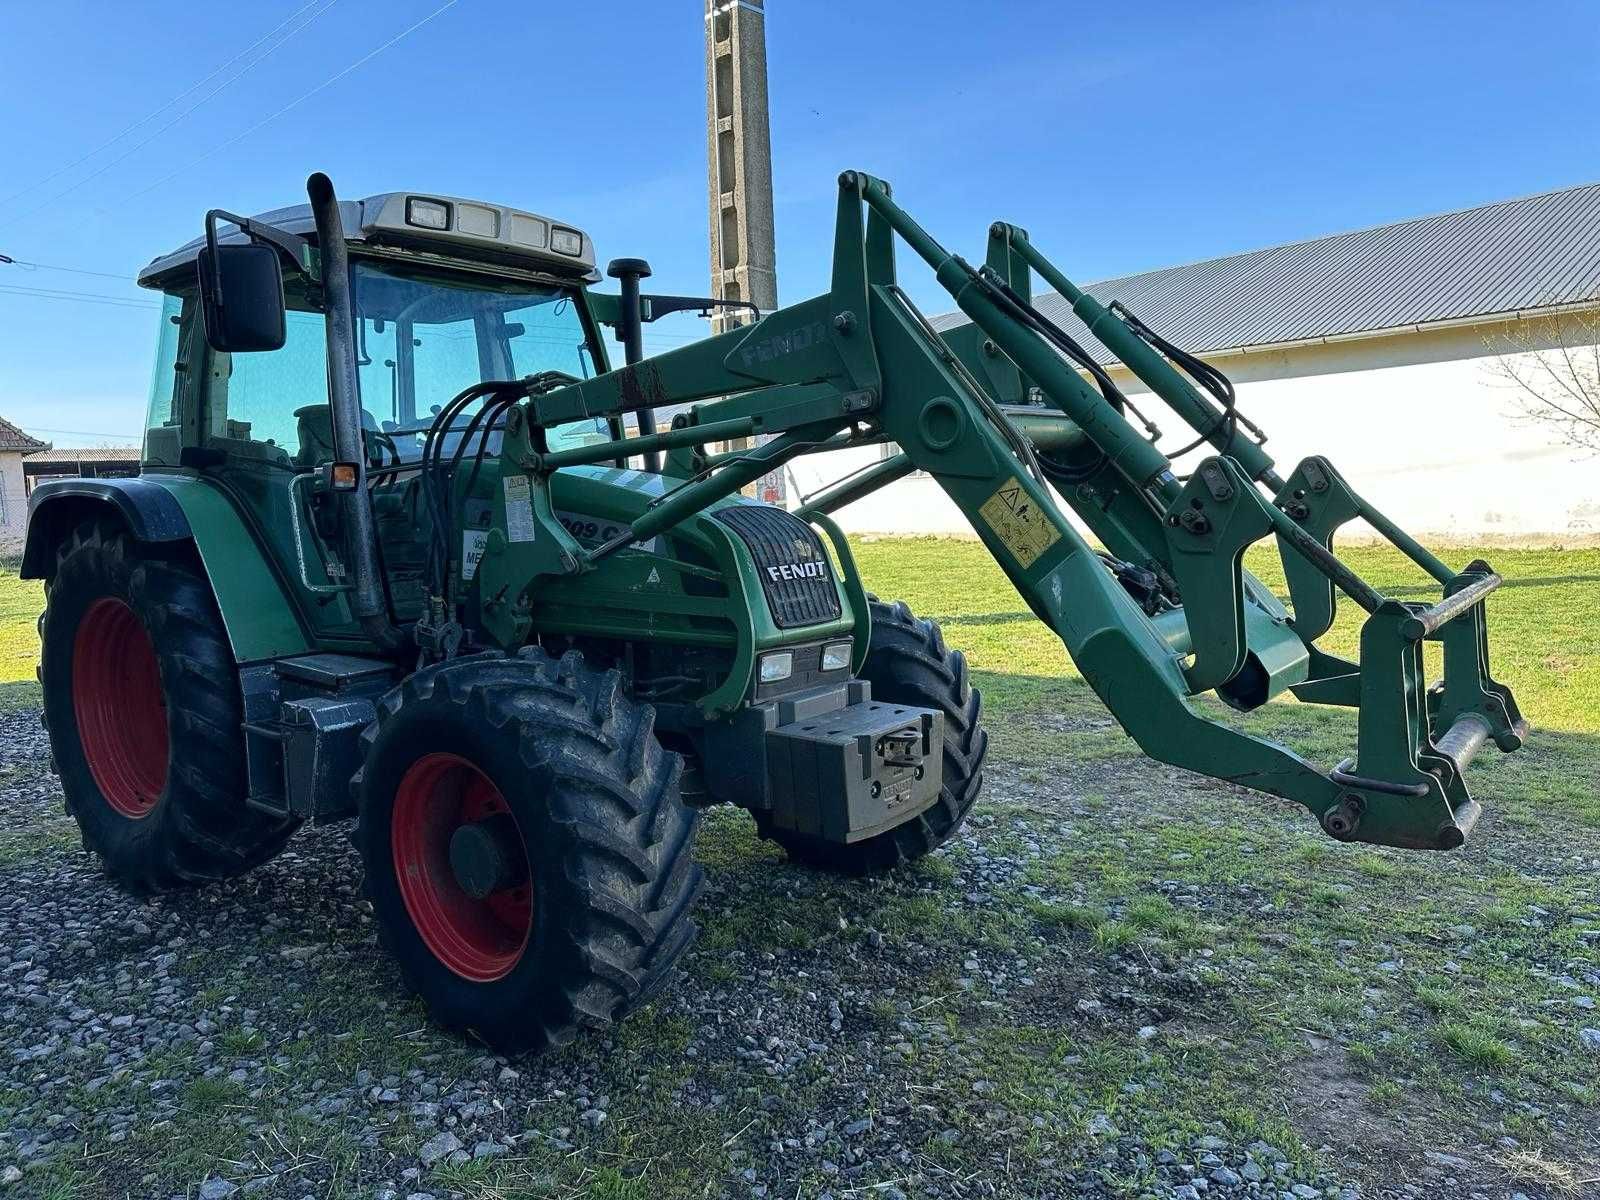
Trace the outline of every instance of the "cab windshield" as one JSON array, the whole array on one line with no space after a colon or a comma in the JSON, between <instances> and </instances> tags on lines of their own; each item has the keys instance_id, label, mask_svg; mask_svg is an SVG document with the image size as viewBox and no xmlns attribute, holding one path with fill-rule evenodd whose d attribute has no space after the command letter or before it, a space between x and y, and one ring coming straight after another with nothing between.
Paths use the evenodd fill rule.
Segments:
<instances>
[{"instance_id":1,"label":"cab windshield","mask_svg":"<svg viewBox=\"0 0 1600 1200\"><path fill-rule=\"evenodd\" d=\"M414 461L421 453L422 438L441 408L465 388L486 380L519 378L552 370L587 379L595 372L588 332L578 304L569 290L483 276L446 275L357 258L353 264L359 384L364 423L386 454L401 462ZM552 428L547 433L552 450L609 439L604 420L590 419ZM475 403L453 421L459 437L478 409Z\"/></svg>"}]
</instances>

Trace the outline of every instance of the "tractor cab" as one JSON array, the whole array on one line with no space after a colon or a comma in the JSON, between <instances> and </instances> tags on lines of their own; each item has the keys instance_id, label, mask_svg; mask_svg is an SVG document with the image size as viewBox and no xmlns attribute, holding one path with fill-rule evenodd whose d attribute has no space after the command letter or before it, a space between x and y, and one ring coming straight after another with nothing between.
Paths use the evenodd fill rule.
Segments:
<instances>
[{"instance_id":1,"label":"tractor cab","mask_svg":"<svg viewBox=\"0 0 1600 1200\"><path fill-rule=\"evenodd\" d=\"M350 571L333 529L338 519L329 493L316 491L314 472L341 458L358 460L367 477L390 614L396 622L418 619L426 602L421 570L434 514L423 497L420 468L424 443L445 403L485 380L517 379L554 371L581 381L607 368L605 350L584 288L598 277L588 235L542 216L481 202L408 193L391 193L337 205L348 251L359 409L359 447L339 447L330 393L325 291L313 270L281 270L282 341L272 349L221 350L207 339L201 261L210 245L225 264L227 252L258 250L239 224L224 224L144 268L138 282L164 293L159 345L147 416L143 460L148 469L193 469L223 488L271 545L274 559L295 565L325 602L307 605L304 614L324 636L352 630L353 618L339 591ZM464 447L479 462L498 453L502 430L472 427L485 401L481 398L462 407L435 447L447 460ZM295 238L315 239L313 211L304 205L261 214L244 225ZM589 417L548 430L550 448L561 449L612 439L613 426ZM316 247L309 239L294 257L280 252L286 266L316 263Z\"/></svg>"}]
</instances>

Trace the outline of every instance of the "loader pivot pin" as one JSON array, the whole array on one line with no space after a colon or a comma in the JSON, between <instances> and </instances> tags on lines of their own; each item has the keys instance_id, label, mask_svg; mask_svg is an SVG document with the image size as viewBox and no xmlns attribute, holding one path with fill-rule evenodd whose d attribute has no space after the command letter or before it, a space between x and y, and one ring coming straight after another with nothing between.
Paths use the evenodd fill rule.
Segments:
<instances>
[{"instance_id":1,"label":"loader pivot pin","mask_svg":"<svg viewBox=\"0 0 1600 1200\"><path fill-rule=\"evenodd\" d=\"M1359 824L1364 804L1359 796L1350 794L1343 797L1323 814L1322 823L1325 830L1330 836L1340 840L1350 840L1354 835Z\"/></svg>"}]
</instances>

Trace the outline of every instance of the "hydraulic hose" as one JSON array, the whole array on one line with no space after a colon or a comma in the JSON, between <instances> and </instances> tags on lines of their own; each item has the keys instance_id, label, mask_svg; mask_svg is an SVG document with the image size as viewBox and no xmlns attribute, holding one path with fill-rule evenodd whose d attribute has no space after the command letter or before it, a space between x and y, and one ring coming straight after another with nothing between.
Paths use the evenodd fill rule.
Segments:
<instances>
[{"instance_id":1,"label":"hydraulic hose","mask_svg":"<svg viewBox=\"0 0 1600 1200\"><path fill-rule=\"evenodd\" d=\"M1256 442L1236 436L1236 425L1149 344L1121 318L1074 284L1035 248L1023 232L1012 228L1011 245L1036 272L1063 298L1091 333L1114 354L1123 365L1142 380L1184 420L1222 453L1234 458L1251 478L1275 487L1282 484L1273 470L1273 460Z\"/></svg>"},{"instance_id":2,"label":"hydraulic hose","mask_svg":"<svg viewBox=\"0 0 1600 1200\"><path fill-rule=\"evenodd\" d=\"M1120 318L1134 334L1147 342L1173 362L1216 399L1223 409L1225 424L1222 428L1221 439L1225 446L1233 443L1236 427L1242 423L1255 437L1258 446L1266 441L1263 431L1238 410L1236 392L1231 380L1211 364L1167 340L1146 324L1119 301L1114 301L1107 310ZM1169 458L1176 459L1211 440L1212 434L1203 434L1181 448L1167 453Z\"/></svg>"}]
</instances>

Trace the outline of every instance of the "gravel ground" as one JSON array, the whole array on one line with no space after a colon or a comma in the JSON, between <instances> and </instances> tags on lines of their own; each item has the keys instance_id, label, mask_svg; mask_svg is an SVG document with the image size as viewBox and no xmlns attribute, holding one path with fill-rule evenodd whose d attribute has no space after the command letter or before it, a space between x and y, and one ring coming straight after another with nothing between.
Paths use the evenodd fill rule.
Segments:
<instances>
[{"instance_id":1,"label":"gravel ground","mask_svg":"<svg viewBox=\"0 0 1600 1200\"><path fill-rule=\"evenodd\" d=\"M1071 904L1072 888L1040 888L1030 871L1073 826L1037 822L1002 801L1027 792L1025 780L1002 767L964 838L919 871L847 885L785 866L747 834L744 814L718 811L706 819L704 936L668 993L613 1032L546 1059L508 1064L431 1028L376 946L354 856L341 829L303 831L279 860L237 883L142 902L104 881L65 821L36 712L0 716L0 810L13 835L0 859L0 1196L275 1197L729 1196L734 1197L1200 1197L1351 1200L1360 1196L1512 1196L1448 1153L1421 1158L1405 1185L1361 1187L1332 1150L1242 1136L1237 1119L1192 1124L1166 1139L1147 1138L1140 1113L1160 1110L1169 1078L1150 1067L1147 1049L1183 1036L1194 1012L1220 1011L1198 949L1188 958L1113 947L1086 967L1068 936L971 937L973 929L1004 925L1018 900ZM1091 1047L1111 1034L1120 1048L1111 1059Z\"/></svg>"}]
</instances>

